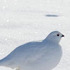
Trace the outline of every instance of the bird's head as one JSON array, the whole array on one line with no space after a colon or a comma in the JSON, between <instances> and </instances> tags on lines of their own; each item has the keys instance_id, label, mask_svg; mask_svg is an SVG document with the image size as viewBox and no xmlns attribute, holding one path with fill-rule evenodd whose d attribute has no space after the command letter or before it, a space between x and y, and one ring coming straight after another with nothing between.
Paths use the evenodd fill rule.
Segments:
<instances>
[{"instance_id":1,"label":"bird's head","mask_svg":"<svg viewBox=\"0 0 70 70\"><path fill-rule=\"evenodd\" d=\"M50 33L44 41L48 40L49 41L57 43L59 43L62 37L64 37L64 35L58 31L54 31Z\"/></svg>"}]
</instances>

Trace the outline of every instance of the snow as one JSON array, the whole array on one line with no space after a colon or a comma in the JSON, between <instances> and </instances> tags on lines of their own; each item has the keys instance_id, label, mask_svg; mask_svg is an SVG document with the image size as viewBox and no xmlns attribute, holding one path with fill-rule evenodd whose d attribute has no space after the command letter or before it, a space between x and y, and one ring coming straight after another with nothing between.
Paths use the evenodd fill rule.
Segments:
<instances>
[{"instance_id":1,"label":"snow","mask_svg":"<svg viewBox=\"0 0 70 70\"><path fill-rule=\"evenodd\" d=\"M70 11L70 3L69 5L70 1L68 0L51 0L53 1L49 0L0 0L0 59L1 59L7 55L14 49L20 45L26 43L26 42L42 40L43 39L52 31L58 30L59 31L65 35L65 38L62 39L60 43L62 47L63 51L63 55L61 60L60 63L52 70L70 70L70 45L69 47L70 41L70 23L69 25L70 19L69 20L70 16L69 15ZM4 67L0 67L0 70L12 70L12 69ZM58 15L58 17L49 17L45 15L49 15L47 14Z\"/></svg>"}]
</instances>

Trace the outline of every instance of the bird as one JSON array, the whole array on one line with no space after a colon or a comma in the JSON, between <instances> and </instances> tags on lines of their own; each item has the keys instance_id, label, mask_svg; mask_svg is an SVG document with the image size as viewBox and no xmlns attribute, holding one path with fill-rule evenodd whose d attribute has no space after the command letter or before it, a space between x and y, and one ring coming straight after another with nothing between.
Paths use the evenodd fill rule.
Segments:
<instances>
[{"instance_id":1,"label":"bird","mask_svg":"<svg viewBox=\"0 0 70 70\"><path fill-rule=\"evenodd\" d=\"M61 59L62 55L62 48L60 44L59 44L62 37L64 37L64 35L58 31L52 31L47 37L40 42L37 41L29 42L19 46L12 51L12 52L2 59L0 61L0 66L10 67L10 68L14 69L15 67L15 70L51 70L55 68L57 66Z\"/></svg>"}]
</instances>

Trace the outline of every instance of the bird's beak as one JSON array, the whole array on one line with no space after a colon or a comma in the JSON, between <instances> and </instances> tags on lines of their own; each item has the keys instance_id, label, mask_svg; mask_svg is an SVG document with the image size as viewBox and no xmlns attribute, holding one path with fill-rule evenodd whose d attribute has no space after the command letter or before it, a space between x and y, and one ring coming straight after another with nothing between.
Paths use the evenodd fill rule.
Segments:
<instances>
[{"instance_id":1,"label":"bird's beak","mask_svg":"<svg viewBox=\"0 0 70 70\"><path fill-rule=\"evenodd\" d=\"M63 37L64 37L64 35L60 36Z\"/></svg>"}]
</instances>

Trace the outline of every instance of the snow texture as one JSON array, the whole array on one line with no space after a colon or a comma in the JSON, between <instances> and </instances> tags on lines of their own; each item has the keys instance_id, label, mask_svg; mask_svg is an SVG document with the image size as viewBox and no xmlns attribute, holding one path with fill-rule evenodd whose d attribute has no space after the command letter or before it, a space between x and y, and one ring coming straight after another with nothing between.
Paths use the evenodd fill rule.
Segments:
<instances>
[{"instance_id":1,"label":"snow texture","mask_svg":"<svg viewBox=\"0 0 70 70\"><path fill-rule=\"evenodd\" d=\"M70 0L39 0L41 1L37 0L0 0L0 59L3 59L5 57L12 51L17 47L22 44L32 41L35 41L42 40L52 31L57 31L55 30L59 31L65 35L65 38L62 39L60 43L62 47L63 52L62 57L59 63L53 70L70 70L70 23L69 25L70 21L70 9L69 11L70 7ZM13 70L7 67L0 67L0 70ZM50 17L45 15L58 15L58 17L51 16L53 17Z\"/></svg>"}]
</instances>

